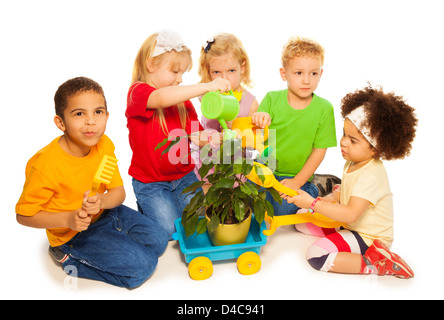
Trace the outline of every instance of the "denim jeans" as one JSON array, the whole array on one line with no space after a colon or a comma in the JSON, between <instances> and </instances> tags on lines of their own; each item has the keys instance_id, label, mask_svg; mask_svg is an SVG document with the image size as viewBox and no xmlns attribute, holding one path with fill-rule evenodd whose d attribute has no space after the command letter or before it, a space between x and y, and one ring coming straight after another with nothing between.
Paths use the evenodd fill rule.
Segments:
<instances>
[{"instance_id":1,"label":"denim jeans","mask_svg":"<svg viewBox=\"0 0 444 320\"><path fill-rule=\"evenodd\" d=\"M198 180L193 170L191 172L178 180L147 183L143 183L133 178L132 182L138 206L140 212L154 220L165 230L170 238L175 231L174 221L178 218L182 217L183 210L190 201L194 194L182 194L183 190ZM202 190L201 188L196 191Z\"/></svg>"},{"instance_id":2,"label":"denim jeans","mask_svg":"<svg viewBox=\"0 0 444 320\"><path fill-rule=\"evenodd\" d=\"M293 204L289 203L284 199L282 199L282 204L280 205L273 199L271 195L267 193L266 199L272 203L274 210L274 215L278 216L283 215L295 214L300 208ZM312 183L308 181L300 188L305 191L315 198L318 196L319 192L318 188ZM282 181L284 179L289 179L294 178L291 176L275 176L278 181Z\"/></svg>"},{"instance_id":3,"label":"denim jeans","mask_svg":"<svg viewBox=\"0 0 444 320\"><path fill-rule=\"evenodd\" d=\"M113 209L105 211L98 220L90 225L88 229L79 233L68 242L60 246L61 250L70 256L63 264L64 270L74 276L101 281L121 287L133 288L139 286L152 275L157 265L158 258L165 250L168 243L167 234L152 220L132 209L122 205Z\"/></svg>"}]
</instances>

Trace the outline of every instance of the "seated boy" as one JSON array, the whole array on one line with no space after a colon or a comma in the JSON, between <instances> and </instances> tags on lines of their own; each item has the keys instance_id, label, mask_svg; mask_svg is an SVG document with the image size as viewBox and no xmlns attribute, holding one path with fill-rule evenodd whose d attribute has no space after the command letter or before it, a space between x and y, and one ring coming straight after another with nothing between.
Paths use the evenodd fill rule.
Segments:
<instances>
[{"instance_id":1,"label":"seated boy","mask_svg":"<svg viewBox=\"0 0 444 320\"><path fill-rule=\"evenodd\" d=\"M270 129L276 130L276 178L284 185L295 190L302 189L316 198L319 192L318 188L310 182L315 171L323 161L327 148L337 146L333 106L330 102L313 93L317 87L323 72L324 50L318 43L307 39L298 38L290 39L284 47L282 55L282 66L280 70L281 78L287 82L287 89L278 91L268 92L262 101L257 112L252 117L254 124L263 127L268 124ZM276 215L294 214L299 208L292 204L288 204L285 199L281 206L268 195L268 199L273 205Z\"/></svg>"},{"instance_id":2,"label":"seated boy","mask_svg":"<svg viewBox=\"0 0 444 320\"><path fill-rule=\"evenodd\" d=\"M67 81L59 87L54 97L56 113L54 121L63 134L38 152L29 160L26 169L26 181L20 198L16 206L17 220L22 225L37 228L45 228L50 244L50 253L63 267L66 272L75 270L78 277L92 279L123 287L131 288L139 286L153 273L158 261L158 256L164 252L168 239L162 228L145 216L123 205L125 194L123 183L117 167L108 185L101 184L96 195L89 196L93 178L104 155L115 157L113 143L104 133L109 115L103 90L99 84L87 78L79 77Z\"/></svg>"}]
</instances>

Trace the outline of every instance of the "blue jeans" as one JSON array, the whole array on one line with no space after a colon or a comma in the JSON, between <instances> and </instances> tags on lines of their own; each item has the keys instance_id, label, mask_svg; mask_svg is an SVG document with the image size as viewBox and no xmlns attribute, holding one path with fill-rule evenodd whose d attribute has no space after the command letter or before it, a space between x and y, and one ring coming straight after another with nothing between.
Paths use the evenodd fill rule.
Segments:
<instances>
[{"instance_id":1,"label":"blue jeans","mask_svg":"<svg viewBox=\"0 0 444 320\"><path fill-rule=\"evenodd\" d=\"M165 250L168 243L167 234L152 220L132 209L122 205L113 209L105 211L98 220L90 225L88 229L79 233L68 242L60 246L61 250L70 256L63 264L64 270L74 276L101 281L121 287L133 288L139 286L152 275L157 265L158 258Z\"/></svg>"},{"instance_id":2,"label":"blue jeans","mask_svg":"<svg viewBox=\"0 0 444 320\"><path fill-rule=\"evenodd\" d=\"M272 203L274 210L274 215L278 216L283 215L295 214L300 208L293 204L288 203L285 199L282 199L282 204L280 205L273 199L271 195L267 193L266 199ZM308 181L300 188L305 191L315 198L318 196L319 192L318 188L312 183ZM284 179L289 179L294 178L291 176L275 176L278 181L282 181Z\"/></svg>"},{"instance_id":3,"label":"blue jeans","mask_svg":"<svg viewBox=\"0 0 444 320\"><path fill-rule=\"evenodd\" d=\"M178 180L147 183L143 183L133 178L132 182L138 206L140 212L154 220L167 232L170 240L172 239L172 235L175 231L174 221L178 218L181 218L184 209L190 201L194 194L182 194L183 190L195 182L199 181L193 171ZM196 191L201 191L201 188Z\"/></svg>"}]
</instances>

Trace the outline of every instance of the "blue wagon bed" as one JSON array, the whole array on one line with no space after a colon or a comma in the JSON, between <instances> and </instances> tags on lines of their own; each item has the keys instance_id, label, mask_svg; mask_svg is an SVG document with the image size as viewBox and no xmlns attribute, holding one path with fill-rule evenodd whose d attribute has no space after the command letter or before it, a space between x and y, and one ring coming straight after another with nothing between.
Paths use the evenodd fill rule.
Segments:
<instances>
[{"instance_id":1,"label":"blue wagon bed","mask_svg":"<svg viewBox=\"0 0 444 320\"><path fill-rule=\"evenodd\" d=\"M173 235L173 240L179 241L180 248L185 257L188 266L190 277L196 280L202 280L206 279L212 275L212 261L228 260L233 259L237 259L237 265L240 273L246 275L256 273L260 268L261 264L259 254L262 246L266 245L267 237L263 232L266 228L265 221L261 225L254 219L252 219L250 228L245 242L240 244L216 246L212 245L209 236L207 232L199 235L196 234L186 237L184 228L181 223L181 219L177 219L175 222L176 231Z\"/></svg>"}]
</instances>

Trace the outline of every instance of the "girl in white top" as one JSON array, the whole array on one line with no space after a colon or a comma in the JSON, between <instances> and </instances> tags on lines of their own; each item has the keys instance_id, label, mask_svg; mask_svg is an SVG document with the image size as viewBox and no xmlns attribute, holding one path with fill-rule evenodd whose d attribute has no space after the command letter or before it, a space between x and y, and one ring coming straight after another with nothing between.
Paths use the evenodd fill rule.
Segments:
<instances>
[{"instance_id":1,"label":"girl in white top","mask_svg":"<svg viewBox=\"0 0 444 320\"><path fill-rule=\"evenodd\" d=\"M365 274L376 273L380 275L388 274L403 278L413 277L413 271L400 257L389 250L393 240L393 202L386 171L381 160L401 159L409 155L415 135L417 120L413 108L406 104L402 97L396 96L392 93L386 94L380 89L375 89L370 86L347 95L342 99L341 114L345 118L343 136L340 143L342 156L346 160L341 187L337 186L331 196L321 199L315 199L301 190L297 190L299 195L291 197L284 196L288 202L293 203L302 208L310 209L337 221L344 223L344 227L333 229L325 229L309 224L295 225L299 231L313 235L322 237L309 248L306 255L310 264L317 270L344 273Z\"/></svg>"}]
</instances>

